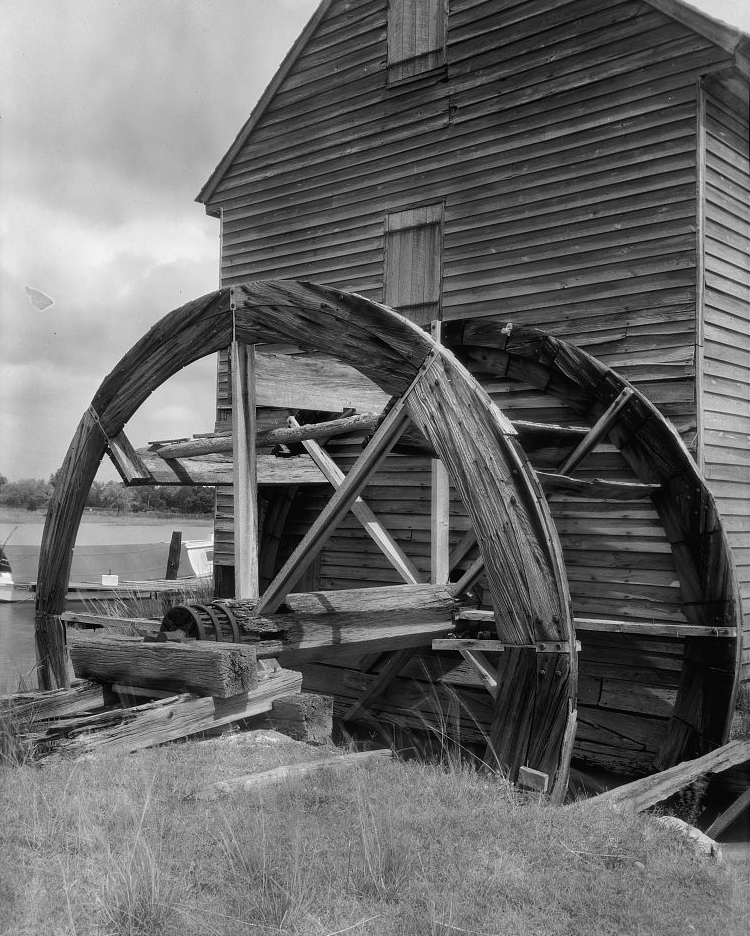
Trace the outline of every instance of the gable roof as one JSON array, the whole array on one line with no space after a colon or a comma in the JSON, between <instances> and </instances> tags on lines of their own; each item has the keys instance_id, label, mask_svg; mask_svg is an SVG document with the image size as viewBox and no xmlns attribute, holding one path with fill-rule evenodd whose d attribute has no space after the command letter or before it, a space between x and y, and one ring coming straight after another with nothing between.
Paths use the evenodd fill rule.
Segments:
<instances>
[{"instance_id":1,"label":"gable roof","mask_svg":"<svg viewBox=\"0 0 750 936\"><path fill-rule=\"evenodd\" d=\"M275 94L292 69L307 43L332 4L334 0L322 0L310 19L291 48L230 147L196 197L196 201L204 204L208 202L255 127L261 119ZM750 38L743 30L717 19L681 0L646 0L651 6L705 38L734 56L736 69L746 78L750 78Z\"/></svg>"}]
</instances>

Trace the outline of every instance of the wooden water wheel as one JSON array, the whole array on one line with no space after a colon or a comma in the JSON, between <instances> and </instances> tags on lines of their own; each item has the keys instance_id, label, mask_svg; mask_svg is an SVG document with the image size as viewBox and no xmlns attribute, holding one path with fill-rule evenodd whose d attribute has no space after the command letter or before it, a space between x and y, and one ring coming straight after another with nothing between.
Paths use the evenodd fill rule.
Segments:
<instances>
[{"instance_id":1,"label":"wooden water wheel","mask_svg":"<svg viewBox=\"0 0 750 936\"><path fill-rule=\"evenodd\" d=\"M449 326L445 339L479 379L445 347L399 315L362 297L310 283L253 282L212 293L167 315L124 358L99 389L69 448L47 517L39 569L37 603L37 650L50 684L64 679L59 650L63 637L55 622L64 605L72 548L87 493L106 450L130 483L152 483L156 477L123 435L124 424L153 390L186 364L232 345L236 382L249 365L248 345L283 345L326 354L361 373L391 397L369 441L283 561L265 563L270 582L251 606L254 618L299 621L316 614L319 633L328 632L311 658L327 665L307 665L311 653L298 657L308 689L342 694L339 714L408 723L410 705L391 696L417 649L443 680L446 656L458 655L474 678L453 683L494 759L515 780L521 772L543 778L555 797L563 796L575 736L578 663L568 577L572 570L564 509L551 514L543 487L565 505L571 498L619 503L633 499L650 503L677 570L683 618L671 621L663 610L646 620L612 612L605 599L598 617L577 618L590 671L585 675L586 717L575 744L594 761L643 771L723 740L737 673L738 600L731 560L713 503L679 440L645 399L604 366L554 338L492 322ZM458 510L467 518L458 552L468 565L451 586L441 579L427 584L404 549L391 541L390 557L406 584L303 594L290 594L349 511L360 509L359 495L416 426L420 445L444 465ZM240 575L257 582L257 542L246 535L258 522L251 465L256 465L258 485L308 483L311 475L272 456L255 457L253 408L238 395L234 416L234 486L242 494L235 506L236 564ZM508 419L480 383L503 399L504 383L514 378L561 401L579 422ZM607 476L595 479L569 476L605 437L634 477ZM649 673L663 708L651 719L648 692L631 705L616 676L632 669ZM269 498L263 533L277 539L288 518L290 497ZM378 641L354 659L342 638L347 627L361 635L377 627ZM469 609L459 602L481 577L485 590L483 607ZM200 464L201 483L226 483L226 468ZM188 477L193 468L178 459L164 461L176 475ZM459 605L435 630L435 608L445 615L446 597ZM430 714L446 718L441 696Z\"/></svg>"}]
</instances>

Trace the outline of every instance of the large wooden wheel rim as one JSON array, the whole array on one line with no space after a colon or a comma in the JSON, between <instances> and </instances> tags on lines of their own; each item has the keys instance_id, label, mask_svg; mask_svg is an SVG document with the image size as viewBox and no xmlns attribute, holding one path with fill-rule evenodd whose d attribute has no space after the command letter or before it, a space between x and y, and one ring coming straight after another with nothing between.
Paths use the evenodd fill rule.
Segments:
<instances>
[{"instance_id":1,"label":"large wooden wheel rim","mask_svg":"<svg viewBox=\"0 0 750 936\"><path fill-rule=\"evenodd\" d=\"M714 631L716 636L687 636L679 688L667 733L652 766L660 771L685 758L701 756L728 739L741 669L742 602L731 549L714 497L674 427L638 389L606 365L570 342L542 331L498 321L497 317L449 323L445 341L480 380L502 377L528 384L562 401L590 423L607 423L604 438L617 447L639 481L652 488L650 496L672 549L688 624Z\"/></svg>"},{"instance_id":2,"label":"large wooden wheel rim","mask_svg":"<svg viewBox=\"0 0 750 936\"><path fill-rule=\"evenodd\" d=\"M409 418L422 431L446 467L469 512L483 558L500 640L512 650L503 656L506 680L497 700L498 719L492 735L500 750L499 760L514 775L524 761L557 777L557 790L565 788L574 719L576 672L575 643L567 585L559 547L541 489L514 437L515 431L468 371L448 351L419 328L386 307L349 293L299 281L253 282L217 291L169 313L127 353L103 382L83 416L65 458L46 519L41 551L36 604L38 651L49 684L64 682L64 674L50 670L49 619L63 611L73 548L86 497L102 457L147 396L181 368L236 341L247 344L292 343L305 350L322 350L362 372L396 400L361 458L386 453ZM541 642L559 643L564 664L554 668L561 686L547 687L545 699L536 699L535 646ZM260 600L267 613L277 607L291 586L289 576L279 587L278 577ZM530 763L526 755L536 726L545 725L545 739Z\"/></svg>"}]
</instances>

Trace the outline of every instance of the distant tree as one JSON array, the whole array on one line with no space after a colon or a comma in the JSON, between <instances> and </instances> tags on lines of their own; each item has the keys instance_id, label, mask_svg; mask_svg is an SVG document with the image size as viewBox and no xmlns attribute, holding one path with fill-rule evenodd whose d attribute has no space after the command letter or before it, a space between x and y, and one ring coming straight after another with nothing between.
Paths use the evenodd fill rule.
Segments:
<instances>
[{"instance_id":1,"label":"distant tree","mask_svg":"<svg viewBox=\"0 0 750 936\"><path fill-rule=\"evenodd\" d=\"M52 491L51 485L47 482L37 479L22 479L17 482L6 482L0 490L0 501L8 506L19 507L34 510L46 506Z\"/></svg>"},{"instance_id":2,"label":"distant tree","mask_svg":"<svg viewBox=\"0 0 750 936\"><path fill-rule=\"evenodd\" d=\"M1 488L7 483L7 479L4 475L0 474L0 488Z\"/></svg>"}]
</instances>

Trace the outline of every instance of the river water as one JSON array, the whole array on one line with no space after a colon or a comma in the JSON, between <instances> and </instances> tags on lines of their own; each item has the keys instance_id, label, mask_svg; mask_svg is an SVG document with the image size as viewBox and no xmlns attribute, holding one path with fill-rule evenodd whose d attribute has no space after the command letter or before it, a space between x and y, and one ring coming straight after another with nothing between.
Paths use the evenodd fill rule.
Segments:
<instances>
[{"instance_id":1,"label":"river water","mask_svg":"<svg viewBox=\"0 0 750 936\"><path fill-rule=\"evenodd\" d=\"M163 543L164 567L165 571L172 531L180 530L184 539L205 539L212 534L211 520L206 521L176 517L163 520L139 523L132 518L100 518L82 520L75 546L126 546L132 544ZM23 681L28 688L35 685L34 605L33 594L29 592L29 600L17 603L0 602L0 695L16 690ZM30 522L18 521L0 521L0 545L6 541L17 546L27 546L38 549L41 543L44 522L35 517Z\"/></svg>"}]
</instances>

